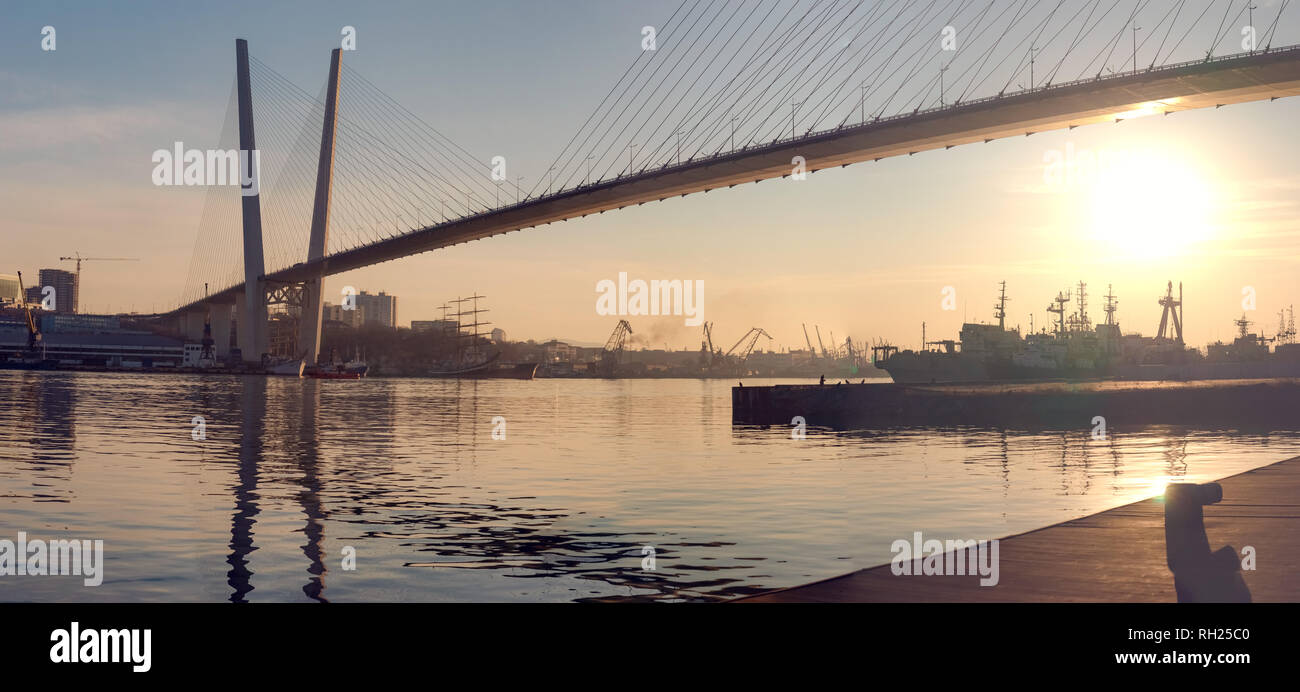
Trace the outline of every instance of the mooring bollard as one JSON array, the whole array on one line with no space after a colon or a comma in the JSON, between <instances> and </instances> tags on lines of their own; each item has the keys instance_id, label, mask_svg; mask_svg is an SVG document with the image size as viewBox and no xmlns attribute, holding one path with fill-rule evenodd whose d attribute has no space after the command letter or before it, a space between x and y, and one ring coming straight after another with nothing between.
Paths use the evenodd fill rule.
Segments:
<instances>
[{"instance_id":1,"label":"mooring bollard","mask_svg":"<svg viewBox=\"0 0 1300 692\"><path fill-rule=\"evenodd\" d=\"M1242 577L1236 551L1229 545L1211 553L1203 519L1203 506L1220 502L1223 497L1222 487L1216 483L1198 484L1174 483L1167 486L1164 493L1167 564L1174 576L1176 594L1179 602L1250 602L1251 597Z\"/></svg>"}]
</instances>

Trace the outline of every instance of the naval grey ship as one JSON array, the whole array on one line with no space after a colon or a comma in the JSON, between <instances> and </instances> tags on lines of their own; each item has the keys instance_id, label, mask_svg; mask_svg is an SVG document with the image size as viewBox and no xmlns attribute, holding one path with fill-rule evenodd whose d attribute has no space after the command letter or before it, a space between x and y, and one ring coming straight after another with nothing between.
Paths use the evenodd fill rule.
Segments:
<instances>
[{"instance_id":1,"label":"naval grey ship","mask_svg":"<svg viewBox=\"0 0 1300 692\"><path fill-rule=\"evenodd\" d=\"M1176 298L1170 281L1165 295L1157 300L1164 310L1156 337L1122 333L1115 317L1118 302L1110 289L1105 297L1105 322L1093 325L1087 313L1087 284L1078 282L1076 298L1068 291L1060 292L1046 310L1057 315L1054 327L1022 335L1018 328L1006 329L1006 285L1003 281L995 310L996 324L968 323L962 325L959 339L925 342L922 351L901 350L885 343L873 347L873 363L901 384L957 383L1109 379L1148 380L1238 379L1300 377L1300 345L1296 341L1293 312L1289 323L1282 319L1277 336L1269 337L1248 332L1249 321L1237 320L1239 335L1232 344L1212 343L1205 352L1184 346L1182 285ZM1077 310L1067 315L1067 305L1077 298Z\"/></svg>"}]
</instances>

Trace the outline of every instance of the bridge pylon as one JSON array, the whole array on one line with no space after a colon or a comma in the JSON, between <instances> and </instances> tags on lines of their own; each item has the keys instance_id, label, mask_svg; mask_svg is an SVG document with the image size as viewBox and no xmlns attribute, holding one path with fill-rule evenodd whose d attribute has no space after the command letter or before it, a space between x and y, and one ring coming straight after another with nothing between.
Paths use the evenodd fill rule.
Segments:
<instances>
[{"instance_id":1,"label":"bridge pylon","mask_svg":"<svg viewBox=\"0 0 1300 692\"><path fill-rule=\"evenodd\" d=\"M337 109L337 102L341 64L341 49L336 48L332 51L322 130L316 187L307 257L309 264L323 259L328 245L329 216ZM302 309L300 321L299 348L304 351L303 359L308 366L315 364L319 355L323 315L322 292L324 271L305 280L302 293Z\"/></svg>"},{"instance_id":2,"label":"bridge pylon","mask_svg":"<svg viewBox=\"0 0 1300 692\"><path fill-rule=\"evenodd\" d=\"M254 131L247 40L236 39L238 117L241 158L241 165L249 168L241 173L253 182L250 187L244 188L241 180L241 203L243 234L243 255L245 280L243 296L239 302L238 335L242 358L245 362L260 363L263 355L268 352L268 311L262 277L265 273L260 206L260 169Z\"/></svg>"}]
</instances>

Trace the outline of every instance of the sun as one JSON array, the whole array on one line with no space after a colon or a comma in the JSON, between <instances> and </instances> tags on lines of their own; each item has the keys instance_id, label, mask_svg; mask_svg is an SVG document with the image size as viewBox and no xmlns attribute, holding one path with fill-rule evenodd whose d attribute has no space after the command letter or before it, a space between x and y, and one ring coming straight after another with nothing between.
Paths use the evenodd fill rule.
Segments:
<instances>
[{"instance_id":1,"label":"sun","mask_svg":"<svg viewBox=\"0 0 1300 692\"><path fill-rule=\"evenodd\" d=\"M1155 259L1185 255L1213 235L1212 217L1215 210L1214 188L1193 162L1154 152L1135 152L1111 158L1099 167L1092 186L1093 233L1108 254L1137 259Z\"/></svg>"}]
</instances>

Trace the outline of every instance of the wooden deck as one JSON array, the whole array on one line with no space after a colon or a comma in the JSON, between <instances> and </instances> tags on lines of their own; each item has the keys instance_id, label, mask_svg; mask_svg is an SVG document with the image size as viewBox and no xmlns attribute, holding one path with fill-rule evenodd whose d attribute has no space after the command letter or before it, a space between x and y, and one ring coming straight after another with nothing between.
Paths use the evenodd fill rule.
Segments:
<instances>
[{"instance_id":1,"label":"wooden deck","mask_svg":"<svg viewBox=\"0 0 1300 692\"><path fill-rule=\"evenodd\" d=\"M1000 540L1000 580L996 586L980 587L978 576L895 576L888 564L817 582L740 599L744 602L1175 602L1174 578L1166 563L1163 499L1154 498ZM1299 457L1222 479L1223 501L1204 507L1205 526L1211 551L1230 544L1240 556L1243 546L1255 547L1256 570L1241 572L1253 602L1300 602L1300 461Z\"/></svg>"}]
</instances>

